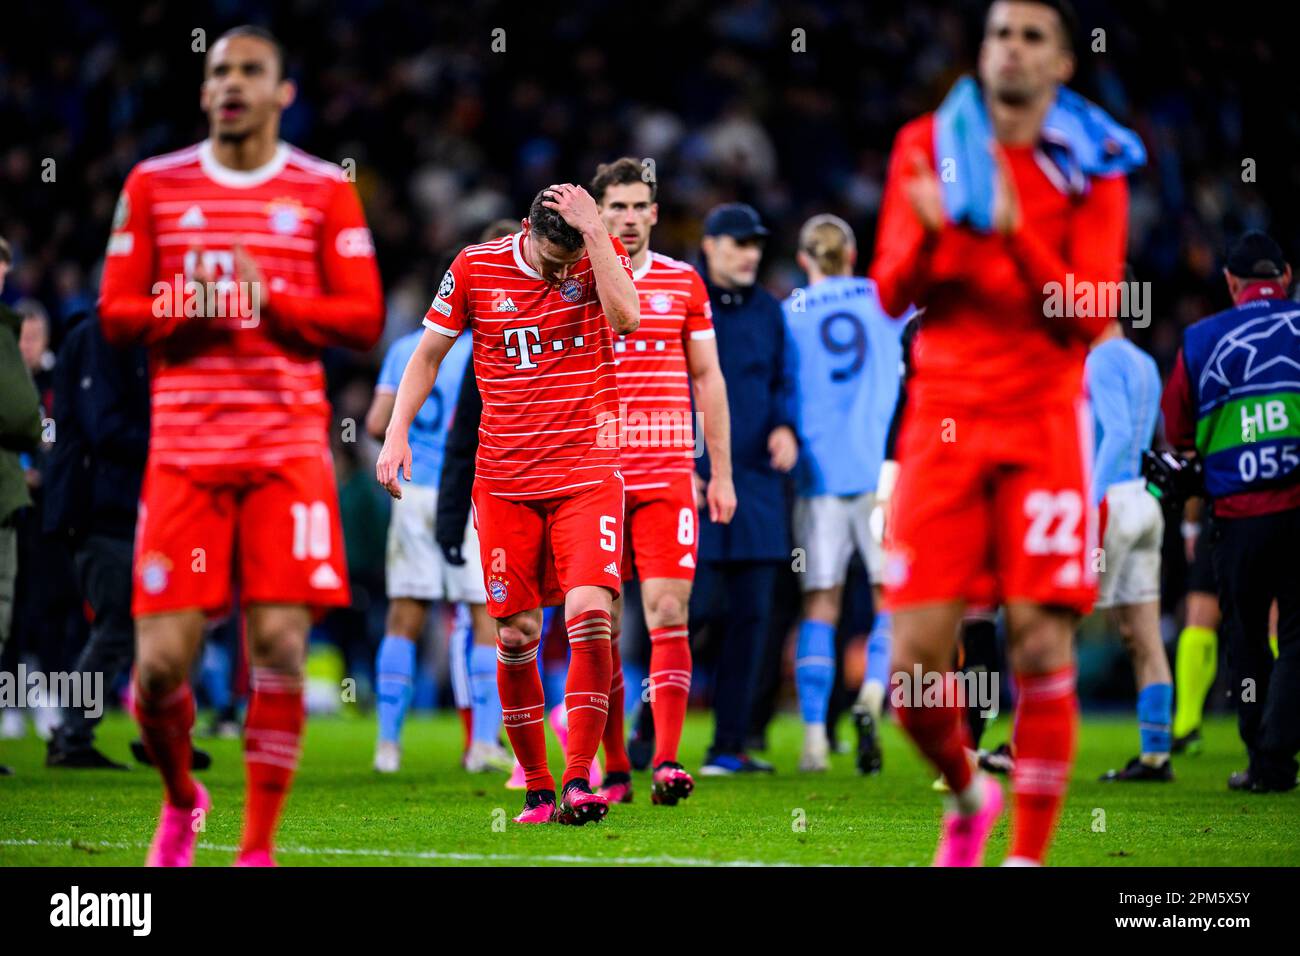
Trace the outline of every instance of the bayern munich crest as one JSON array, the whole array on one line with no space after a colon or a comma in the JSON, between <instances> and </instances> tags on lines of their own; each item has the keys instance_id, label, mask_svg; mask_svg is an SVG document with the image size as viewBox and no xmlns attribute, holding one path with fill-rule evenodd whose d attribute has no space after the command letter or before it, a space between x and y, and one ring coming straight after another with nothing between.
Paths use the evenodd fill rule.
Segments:
<instances>
[{"instance_id":1,"label":"bayern munich crest","mask_svg":"<svg viewBox=\"0 0 1300 956\"><path fill-rule=\"evenodd\" d=\"M670 311L672 306L672 299L667 293L659 292L650 297L649 303L651 310L658 314L664 314Z\"/></svg>"},{"instance_id":2,"label":"bayern munich crest","mask_svg":"<svg viewBox=\"0 0 1300 956\"><path fill-rule=\"evenodd\" d=\"M493 579L489 581L487 590L493 602L500 604L506 600L508 593L506 585L503 581L497 579Z\"/></svg>"},{"instance_id":3,"label":"bayern munich crest","mask_svg":"<svg viewBox=\"0 0 1300 956\"><path fill-rule=\"evenodd\" d=\"M582 284L575 278L568 278L560 285L560 294L565 301L572 302L578 301L582 296Z\"/></svg>"}]
</instances>

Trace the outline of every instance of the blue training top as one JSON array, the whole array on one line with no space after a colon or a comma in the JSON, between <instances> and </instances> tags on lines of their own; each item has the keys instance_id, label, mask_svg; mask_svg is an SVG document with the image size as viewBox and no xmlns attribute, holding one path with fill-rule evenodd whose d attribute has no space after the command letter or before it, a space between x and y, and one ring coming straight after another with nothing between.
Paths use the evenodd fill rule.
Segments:
<instances>
[{"instance_id":1,"label":"blue training top","mask_svg":"<svg viewBox=\"0 0 1300 956\"><path fill-rule=\"evenodd\" d=\"M412 484L438 488L447 437L456 402L472 349L470 333L466 332L458 338L441 363L433 389L413 421L409 435L409 442L412 454ZM402 374L425 330L419 329L394 340L386 353L376 385L376 391L396 392Z\"/></svg>"},{"instance_id":2,"label":"blue training top","mask_svg":"<svg viewBox=\"0 0 1300 956\"><path fill-rule=\"evenodd\" d=\"M801 445L795 477L798 495L806 497L825 494L852 495L875 490L900 383L902 354L901 337L907 319L890 317L879 303L874 281L863 277L835 276L795 291L783 304L788 339L786 351L790 377L794 384L790 411Z\"/></svg>"},{"instance_id":3,"label":"blue training top","mask_svg":"<svg viewBox=\"0 0 1300 956\"><path fill-rule=\"evenodd\" d=\"M1116 338L1097 346L1088 355L1085 368L1085 378L1094 414L1096 436L1096 452L1091 493L1095 503L1100 503L1110 485L1141 477L1141 452L1151 446L1159 416L1161 381L1156 361L1138 346L1123 338Z\"/></svg>"}]
</instances>

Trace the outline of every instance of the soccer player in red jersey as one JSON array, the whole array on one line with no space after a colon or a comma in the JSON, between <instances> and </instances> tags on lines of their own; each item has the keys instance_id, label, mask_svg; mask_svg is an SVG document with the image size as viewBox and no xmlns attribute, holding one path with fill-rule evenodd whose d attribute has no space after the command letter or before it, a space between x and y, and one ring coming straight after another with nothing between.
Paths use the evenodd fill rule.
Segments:
<instances>
[{"instance_id":1,"label":"soccer player in red jersey","mask_svg":"<svg viewBox=\"0 0 1300 956\"><path fill-rule=\"evenodd\" d=\"M624 488L619 469L619 398L615 372L614 335L637 330L638 300L626 251L603 227L595 202L582 187L560 183L537 194L519 233L462 249L446 273L424 321L426 329L402 376L390 425L376 466L377 478L394 497L402 495L399 474L410 480L411 452L407 437L413 418L430 393L440 363L463 328L472 328L474 367L483 400L473 502L490 613L498 624L498 684L506 730L526 778L526 807L515 822L582 824L605 817L607 798L592 792L587 777L605 726L611 683L611 610L621 586ZM543 607L563 603L571 652L566 688L568 743L559 807L546 754L543 690L536 661Z\"/></svg>"},{"instance_id":2,"label":"soccer player in red jersey","mask_svg":"<svg viewBox=\"0 0 1300 956\"><path fill-rule=\"evenodd\" d=\"M620 458L626 493L623 577L631 578L634 559L651 645L648 690L655 730L651 802L672 806L689 795L695 783L677 759L692 670L687 613L698 550L692 390L699 408L713 469L704 496L713 522L728 523L737 507L730 462L730 417L706 288L694 267L649 250L650 230L658 220L657 185L652 170L630 156L599 167L590 187L607 229L621 241L629 253L640 304L641 325L636 334L614 343L624 428ZM630 764L624 739L624 692L619 644L621 600L615 604L610 712L605 731L606 777L601 792L616 802L632 802Z\"/></svg>"},{"instance_id":3,"label":"soccer player in red jersey","mask_svg":"<svg viewBox=\"0 0 1300 956\"><path fill-rule=\"evenodd\" d=\"M1113 283L1122 279L1127 227L1127 186L1123 175L1085 177L1065 184L1042 151L1043 124L1073 70L1072 11L1058 0L998 0L989 9L979 59L979 99L991 128L993 173L991 229L956 224L947 216L944 173L954 162L934 146L941 114L928 114L903 126L892 149L872 269L885 309L895 315L910 305L926 308L915 347L915 369L899 442L900 475L891 501L886 543L885 599L895 613L894 683L918 672L939 676L950 670L964 607L1005 603L1010 633L1009 656L1019 690L1015 723L1014 815L1008 864L1042 863L1064 797L1074 749L1077 708L1072 643L1075 624L1095 598L1096 517L1087 495L1091 433L1081 393L1087 347L1109 320L1086 309L1055 318L1044 302L1051 283ZM979 865L988 834L1003 807L1000 786L971 766L958 700L921 707L919 687L897 708L900 721L926 757L940 769L953 795L935 862L939 865Z\"/></svg>"},{"instance_id":4,"label":"soccer player in red jersey","mask_svg":"<svg viewBox=\"0 0 1300 956\"><path fill-rule=\"evenodd\" d=\"M259 28L240 27L221 36L208 52L200 100L210 122L210 138L187 149L146 160L131 170L115 214L102 277L100 312L106 337L117 343L142 342L150 348L153 423L135 546L133 610L137 620L137 652L132 701L146 747L163 778L165 798L148 865L189 865L209 797L190 772L194 703L187 678L202 640L205 617L228 609L236 576L246 605L252 691L245 731L247 802L238 865L272 865L272 838L298 759L304 716L302 674L312 610L350 602L328 434L330 416L320 352L327 345L370 349L381 334L384 303L371 240L357 195L339 167L298 151L278 139L280 116L296 95L277 41Z\"/></svg>"}]
</instances>

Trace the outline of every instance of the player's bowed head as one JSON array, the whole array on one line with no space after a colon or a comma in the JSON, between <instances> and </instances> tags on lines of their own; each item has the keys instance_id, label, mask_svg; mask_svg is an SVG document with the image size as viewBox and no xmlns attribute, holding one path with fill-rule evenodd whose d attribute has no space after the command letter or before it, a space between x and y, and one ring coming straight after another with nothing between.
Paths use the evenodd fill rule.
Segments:
<instances>
[{"instance_id":1,"label":"player's bowed head","mask_svg":"<svg viewBox=\"0 0 1300 956\"><path fill-rule=\"evenodd\" d=\"M528 219L524 220L524 257L549 284L561 283L585 253L589 257L598 295L607 319L615 332L624 335L635 332L639 325L639 298L629 273L617 253L594 200L585 188L572 184L554 184L540 191L532 202Z\"/></svg>"}]
</instances>

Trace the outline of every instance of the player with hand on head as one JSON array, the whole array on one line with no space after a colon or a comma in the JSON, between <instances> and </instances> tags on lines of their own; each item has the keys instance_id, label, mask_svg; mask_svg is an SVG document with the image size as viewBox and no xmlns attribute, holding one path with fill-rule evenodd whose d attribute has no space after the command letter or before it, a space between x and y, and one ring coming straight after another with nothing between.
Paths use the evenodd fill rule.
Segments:
<instances>
[{"instance_id":1,"label":"player with hand on head","mask_svg":"<svg viewBox=\"0 0 1300 956\"><path fill-rule=\"evenodd\" d=\"M714 468L704 496L711 520L727 524L735 512L736 496L731 474L729 407L719 360L708 295L701 277L691 265L651 251L649 236L658 219L657 184L652 169L627 156L599 167L590 187L608 231L622 242L629 254L640 303L641 324L635 335L615 341L619 395L625 414L619 464L626 484L624 577L631 578L635 562L651 644L648 691L655 732L652 784L653 803L671 805L690 795L695 782L679 762L677 753L688 700L692 669L687 612L698 552L697 513L693 459L692 394ZM624 736L624 693L619 645L621 598L615 605L610 713L605 732L606 776L602 792L615 802L632 802L630 767Z\"/></svg>"},{"instance_id":2,"label":"player with hand on head","mask_svg":"<svg viewBox=\"0 0 1300 956\"><path fill-rule=\"evenodd\" d=\"M220 36L207 53L200 103L208 116L211 137L192 147L141 162L130 172L115 214L101 284L100 314L105 336L113 343L144 343L150 350L152 421L134 558L137 658L131 697L146 750L163 778L165 797L161 819L148 855L148 865L190 865L198 830L192 822L211 807L206 790L190 776L194 709L189 679L208 616L228 613L236 575L246 610L252 693L245 728L247 803L237 865L272 865L272 839L299 757L304 720L303 667L313 610L349 605L350 598L328 431L331 418L320 351L328 347L373 348L383 328L383 299L373 246L356 191L341 169L279 141L280 116L296 97L279 44L259 27L237 27Z\"/></svg>"},{"instance_id":3,"label":"player with hand on head","mask_svg":"<svg viewBox=\"0 0 1300 956\"><path fill-rule=\"evenodd\" d=\"M888 315L880 305L873 280L852 276L858 250L852 229L840 217L819 214L801 227L797 260L810 281L783 302L788 341L786 354L795 388L790 417L795 423L801 452L795 472L794 541L807 557L800 581L804 594L795 665L795 678L805 730L800 771L821 771L829 768L826 718L835 672L835 633L842 607L844 586L854 549L863 557L872 586L876 615L867 650L867 673L855 718L868 756L866 772L879 770L880 758L875 731L887 689L891 650L889 613L881 608L882 551L869 526L890 423L899 391L903 356L901 338L910 310L899 320Z\"/></svg>"},{"instance_id":4,"label":"player with hand on head","mask_svg":"<svg viewBox=\"0 0 1300 956\"><path fill-rule=\"evenodd\" d=\"M396 498L411 475L410 426L434 386L443 360L464 328L473 330L473 358L483 405L473 498L489 612L497 623L498 683L507 733L527 778L525 808L515 822L580 824L605 817L609 802L590 788L587 775L605 727L611 679L611 610L620 589L624 490L619 468L619 407L613 335L636 331L639 321L638 299L625 249L607 232L592 198L582 187L559 183L536 195L520 231L505 238L464 248L443 277L424 322L426 329L402 376L385 442L376 465L377 480ZM544 605L563 604L572 654L566 688L569 737L559 801L547 763L542 686L536 660Z\"/></svg>"}]
</instances>

